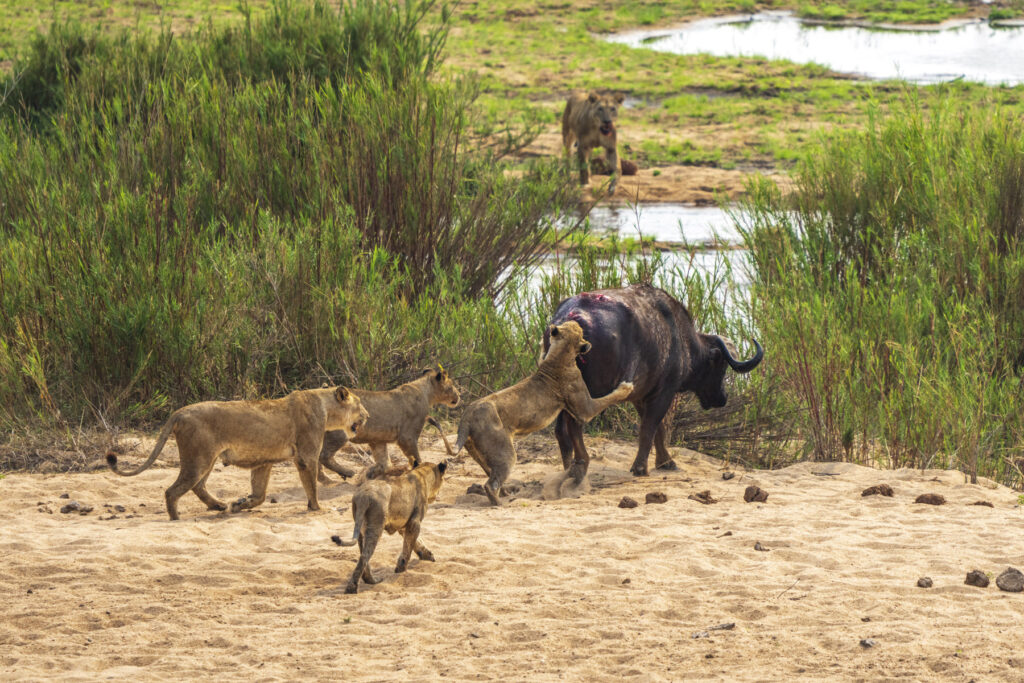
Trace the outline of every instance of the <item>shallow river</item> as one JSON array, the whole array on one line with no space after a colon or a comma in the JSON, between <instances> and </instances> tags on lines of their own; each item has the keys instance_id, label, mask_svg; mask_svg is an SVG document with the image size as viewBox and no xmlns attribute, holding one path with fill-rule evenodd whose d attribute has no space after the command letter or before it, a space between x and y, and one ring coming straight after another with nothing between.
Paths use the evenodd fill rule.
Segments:
<instances>
[{"instance_id":1,"label":"shallow river","mask_svg":"<svg viewBox=\"0 0 1024 683\"><path fill-rule=\"evenodd\" d=\"M694 21L679 28L626 32L605 37L611 42L680 54L704 53L719 56L759 56L802 63L817 63L837 71L874 79L902 79L915 83L924 84L963 79L991 84L1024 84L1024 27L995 27L983 21L972 21L936 30L901 30L807 24L787 12L769 12L752 15L721 17Z\"/></svg>"}]
</instances>

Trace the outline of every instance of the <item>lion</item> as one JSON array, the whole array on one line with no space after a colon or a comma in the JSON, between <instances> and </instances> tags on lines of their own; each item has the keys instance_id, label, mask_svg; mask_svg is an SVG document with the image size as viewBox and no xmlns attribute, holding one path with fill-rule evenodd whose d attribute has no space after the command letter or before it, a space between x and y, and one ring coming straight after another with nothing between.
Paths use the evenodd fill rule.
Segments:
<instances>
[{"instance_id":1,"label":"lion","mask_svg":"<svg viewBox=\"0 0 1024 683\"><path fill-rule=\"evenodd\" d=\"M581 185L586 185L589 180L589 161L592 149L596 147L605 148L605 159L611 171L611 180L609 191L614 193L620 171L617 150L617 134L615 126L618 106L624 101L624 95L620 94L602 96L593 91L588 93L580 92L573 93L568 99L562 118L562 134L565 153L569 155L574 139L577 143L577 156Z\"/></svg>"},{"instance_id":2,"label":"lion","mask_svg":"<svg viewBox=\"0 0 1024 683\"><path fill-rule=\"evenodd\" d=\"M412 469L380 479L366 480L353 495L352 508L354 531L350 540L343 540L338 534L331 537L337 545L350 546L359 543L360 555L354 571L345 588L345 593L356 593L360 577L367 585L379 582L373 575L369 563L383 530L393 535L397 530L403 535L404 543L394 573L403 573L414 550L421 560L435 561L433 554L418 539L421 524L428 505L434 501L440 488L447 463L442 462L437 464L424 463Z\"/></svg>"},{"instance_id":3,"label":"lion","mask_svg":"<svg viewBox=\"0 0 1024 683\"><path fill-rule=\"evenodd\" d=\"M375 463L366 476L371 478L386 470L389 464L388 443L395 442L404 454L413 468L421 464L418 441L425 422L429 422L440 431L440 425L429 414L431 407L440 403L454 408L460 403L460 395L448 373L439 366L438 370L427 369L419 378L388 391L352 390L371 414L352 439L342 430L328 431L325 435L319 459L319 463L346 478L355 473L332 459L335 452L347 442L369 444ZM443 432L442 437L449 455L454 455Z\"/></svg>"},{"instance_id":4,"label":"lion","mask_svg":"<svg viewBox=\"0 0 1024 683\"><path fill-rule=\"evenodd\" d=\"M624 400L632 391L633 383L623 382L611 393L601 398L591 398L576 362L577 356L589 352L591 345L583 337L582 328L573 320L549 327L551 345L535 372L529 377L512 386L477 400L468 407L462 417L454 450L457 454L464 446L489 477L483 489L492 505L499 505L499 494L516 460L512 437L531 433L547 427L563 409L581 422L587 422L611 405Z\"/></svg>"},{"instance_id":5,"label":"lion","mask_svg":"<svg viewBox=\"0 0 1024 683\"><path fill-rule=\"evenodd\" d=\"M175 411L167 421L148 460L135 470L125 472L117 469L117 455L111 452L105 458L110 469L121 476L134 476L152 466L172 431L176 439L180 458L180 471L177 479L165 492L167 511L171 520L178 520L177 500L191 489L211 510L225 511L225 505L210 494L204 486L218 456L225 463L251 469L252 494L232 503L231 512L254 508L264 501L272 465L290 459L294 461L307 496L309 510L318 510L316 474L319 454L326 429L340 429L353 435L367 419L368 413L355 393L344 387L295 391L283 398L253 401L207 401L189 405Z\"/></svg>"}]
</instances>

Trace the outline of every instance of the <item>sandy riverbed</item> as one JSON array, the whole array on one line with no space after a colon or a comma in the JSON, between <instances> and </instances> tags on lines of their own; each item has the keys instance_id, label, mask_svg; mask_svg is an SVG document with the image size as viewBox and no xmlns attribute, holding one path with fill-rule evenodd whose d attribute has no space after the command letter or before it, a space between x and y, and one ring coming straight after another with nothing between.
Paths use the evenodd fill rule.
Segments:
<instances>
[{"instance_id":1,"label":"sandy riverbed","mask_svg":"<svg viewBox=\"0 0 1024 683\"><path fill-rule=\"evenodd\" d=\"M168 521L162 495L177 471L162 466L127 480L105 472L57 475L11 474L0 481L0 678L6 680L187 679L484 680L781 680L800 675L812 679L1022 680L1024 664L1020 643L1024 595L964 586L965 573L974 568L996 575L1010 564L1024 569L1024 514L1013 491L990 483L969 486L959 472L879 471L852 465L805 463L774 472L742 472L723 482L725 463L681 450L680 471L637 480L627 475L635 444L595 439L590 493L576 499L542 500L543 481L559 469L554 439L541 433L523 442L514 477L524 482L521 497L496 510L464 491L483 477L473 462L459 464L425 520L422 539L438 558L436 564L414 560L405 575L392 574L400 537L384 537L373 566L383 582L352 596L341 592L357 551L329 543L331 533L351 533L350 483L322 489L323 511L309 514L294 468L277 467L270 485L277 502L238 516L208 512L191 493L181 501L182 521ZM229 467L211 474L209 490L226 501L246 493L249 473ZM61 494L96 507L89 515L60 514ZM743 503L742 490L753 482L770 492L766 503ZM896 496L861 498L862 488L881 482L892 484ZM941 493L949 502L939 507L912 503L921 492ZM720 502L704 506L686 496L707 488ZM443 457L434 439L424 437L427 460ZM726 622L736 626L698 639L693 634ZM665 492L666 504L643 504L649 491ZM641 501L635 510L616 507L624 494ZM914 586L921 575L935 580L931 590ZM858 643L867 637L877 644L868 650ZM174 464L173 447L160 462ZM987 499L994 508L967 505Z\"/></svg>"}]
</instances>

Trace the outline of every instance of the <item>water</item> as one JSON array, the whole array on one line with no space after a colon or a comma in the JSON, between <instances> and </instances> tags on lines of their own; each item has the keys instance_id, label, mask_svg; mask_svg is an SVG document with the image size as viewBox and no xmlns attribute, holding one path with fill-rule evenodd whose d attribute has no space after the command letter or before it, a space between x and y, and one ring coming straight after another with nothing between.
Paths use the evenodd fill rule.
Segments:
<instances>
[{"instance_id":1,"label":"water","mask_svg":"<svg viewBox=\"0 0 1024 683\"><path fill-rule=\"evenodd\" d=\"M591 228L597 232L616 232L623 237L650 237L663 242L685 242L691 245L739 244L742 240L734 222L725 209L717 207L700 207L683 204L649 204L633 207L594 207L589 214Z\"/></svg>"},{"instance_id":2,"label":"water","mask_svg":"<svg viewBox=\"0 0 1024 683\"><path fill-rule=\"evenodd\" d=\"M853 74L872 79L902 79L919 85L961 79L989 84L1024 84L1024 27L994 27L983 21L975 21L938 30L888 30L850 26L828 26L805 24L789 13L770 12L746 16L721 17L696 21L674 30L649 30L610 35L607 41L679 54L705 53L717 56L756 56L802 63L817 63L836 71Z\"/></svg>"}]
</instances>

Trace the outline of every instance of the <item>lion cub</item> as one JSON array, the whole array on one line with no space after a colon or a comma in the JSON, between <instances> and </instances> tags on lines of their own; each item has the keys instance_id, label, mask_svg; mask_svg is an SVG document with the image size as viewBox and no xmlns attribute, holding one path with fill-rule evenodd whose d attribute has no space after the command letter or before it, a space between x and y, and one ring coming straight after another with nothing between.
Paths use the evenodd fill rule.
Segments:
<instances>
[{"instance_id":1,"label":"lion cub","mask_svg":"<svg viewBox=\"0 0 1024 683\"><path fill-rule=\"evenodd\" d=\"M376 463L367 474L368 479L385 472L389 466L388 443L395 442L408 459L411 467L416 467L421 463L418 448L418 441L425 422L429 422L440 430L440 426L429 414L431 406L441 404L456 408L460 401L460 395L448 373L439 366L438 370L426 370L421 377L388 391L352 390L369 412L369 417L352 439L342 430L327 432L320 455L320 464L347 478L355 473L332 460L334 453L348 441L369 445ZM446 447L452 455L447 439L442 432Z\"/></svg>"},{"instance_id":2,"label":"lion cub","mask_svg":"<svg viewBox=\"0 0 1024 683\"><path fill-rule=\"evenodd\" d=\"M623 381L613 392L602 398L592 398L576 363L577 355L588 353L591 346L583 337L582 328L573 320L549 328L551 344L548 351L533 374L515 385L475 401L466 410L460 422L455 450L457 454L464 446L489 476L484 489L492 505L499 505L498 496L517 458L511 437L538 431L551 423L563 409L582 422L587 422L609 406L625 399L633 389L633 383Z\"/></svg>"},{"instance_id":3,"label":"lion cub","mask_svg":"<svg viewBox=\"0 0 1024 683\"><path fill-rule=\"evenodd\" d=\"M353 435L367 419L367 411L354 393L343 387L296 391L283 398L253 401L207 401L186 406L174 412L166 423L148 460L135 470L126 472L118 470L116 453L108 453L105 460L112 471L123 476L137 475L152 465L172 432L177 440L180 463L179 477L165 492L167 510L171 520L178 520L177 500L191 489L212 510L226 510L225 505L206 490L206 481L219 455L224 463L251 469L252 494L231 504L232 512L256 507L264 501L272 465L287 460L294 460L307 496L309 510L318 510L316 477L318 458L326 429L341 429Z\"/></svg>"},{"instance_id":4,"label":"lion cub","mask_svg":"<svg viewBox=\"0 0 1024 683\"><path fill-rule=\"evenodd\" d=\"M379 582L373 576L369 563L383 530L393 535L397 530L403 536L404 544L395 569L396 573L405 572L412 550L423 560L434 561L434 556L418 539L421 524L428 505L434 501L441 485L447 462L437 464L425 463L399 474L364 482L353 495L352 508L354 527L352 538L346 541L336 535L331 538L337 545L350 546L359 543L360 553L355 569L346 586L345 593L356 593L360 577L369 585Z\"/></svg>"}]
</instances>

